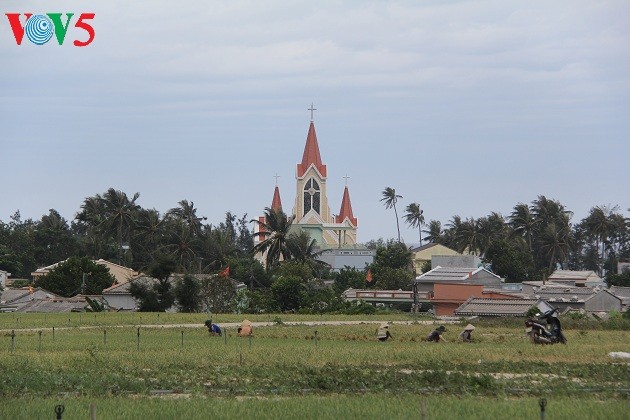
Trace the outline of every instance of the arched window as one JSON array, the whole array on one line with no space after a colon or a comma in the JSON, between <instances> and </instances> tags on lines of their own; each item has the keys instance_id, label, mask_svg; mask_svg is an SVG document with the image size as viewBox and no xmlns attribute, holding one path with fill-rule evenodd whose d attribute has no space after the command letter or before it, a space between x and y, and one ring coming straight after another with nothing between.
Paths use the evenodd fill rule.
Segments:
<instances>
[{"instance_id":1,"label":"arched window","mask_svg":"<svg viewBox=\"0 0 630 420\"><path fill-rule=\"evenodd\" d=\"M308 213L312 209L320 215L320 188L318 183L313 179L309 179L305 185L304 190L304 214Z\"/></svg>"}]
</instances>

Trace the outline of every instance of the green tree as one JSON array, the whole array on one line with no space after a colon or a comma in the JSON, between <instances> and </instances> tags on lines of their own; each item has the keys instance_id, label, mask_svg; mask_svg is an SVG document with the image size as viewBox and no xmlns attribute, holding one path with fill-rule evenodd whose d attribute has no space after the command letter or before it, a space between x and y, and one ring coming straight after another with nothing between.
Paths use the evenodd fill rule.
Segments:
<instances>
[{"instance_id":1,"label":"green tree","mask_svg":"<svg viewBox=\"0 0 630 420\"><path fill-rule=\"evenodd\" d=\"M118 260L119 264L122 263L123 247L125 240L128 244L130 240L130 234L140 207L136 202L140 195L136 192L130 200L124 192L109 188L103 195L100 200L103 213L103 218L100 224L101 229L108 234L117 238L119 254Z\"/></svg>"},{"instance_id":2,"label":"green tree","mask_svg":"<svg viewBox=\"0 0 630 420\"><path fill-rule=\"evenodd\" d=\"M172 208L167 213L167 215L174 218L181 223L188 229L191 236L199 235L202 230L202 222L208 218L197 215L197 210L194 206L194 202L186 200L183 200L178 203L179 207Z\"/></svg>"},{"instance_id":3,"label":"green tree","mask_svg":"<svg viewBox=\"0 0 630 420\"><path fill-rule=\"evenodd\" d=\"M607 206L596 206L591 209L588 216L583 221L588 236L595 239L599 250L600 250L600 261L603 262L606 257L606 248L610 244L609 239L615 236L616 226L613 216L618 207L611 208ZM597 270L601 276L603 272L603 268L601 263Z\"/></svg>"},{"instance_id":4,"label":"green tree","mask_svg":"<svg viewBox=\"0 0 630 420\"><path fill-rule=\"evenodd\" d=\"M396 190L390 187L386 187L382 194L383 198L379 201L384 202L386 209L393 208L395 213L397 227L398 237L398 242L401 242L399 220L397 213L396 204L399 198L404 198L400 195L396 194Z\"/></svg>"},{"instance_id":5,"label":"green tree","mask_svg":"<svg viewBox=\"0 0 630 420\"><path fill-rule=\"evenodd\" d=\"M41 221L37 223L33 235L35 247L35 258L38 264L45 266L58 262L65 259L69 256L78 254L79 248L78 243L71 231L66 220L54 209L50 209L48 215L42 216Z\"/></svg>"},{"instance_id":6,"label":"green tree","mask_svg":"<svg viewBox=\"0 0 630 420\"><path fill-rule=\"evenodd\" d=\"M109 269L103 265L97 264L88 257L71 257L54 268L47 274L36 279L35 286L42 288L59 295L69 297L78 294L102 294L103 289L110 287L115 281L114 276L110 274Z\"/></svg>"},{"instance_id":7,"label":"green tree","mask_svg":"<svg viewBox=\"0 0 630 420\"><path fill-rule=\"evenodd\" d=\"M168 239L166 244L161 248L161 252L165 252L172 257L176 264L175 270L186 272L193 272L198 266L198 256L201 245L200 239L193 234L185 225L177 223L168 223Z\"/></svg>"},{"instance_id":8,"label":"green tree","mask_svg":"<svg viewBox=\"0 0 630 420\"><path fill-rule=\"evenodd\" d=\"M623 272L618 274L614 274L610 273L606 276L606 281L609 287L613 286L630 287L630 270L626 270Z\"/></svg>"},{"instance_id":9,"label":"green tree","mask_svg":"<svg viewBox=\"0 0 630 420\"><path fill-rule=\"evenodd\" d=\"M310 266L303 262L291 260L290 261L286 261L281 264L275 269L273 273L275 277L296 277L301 279L303 283L306 283L314 278L313 276L313 272Z\"/></svg>"},{"instance_id":10,"label":"green tree","mask_svg":"<svg viewBox=\"0 0 630 420\"><path fill-rule=\"evenodd\" d=\"M205 310L214 313L224 313L232 311L235 305L236 295L236 291L232 283L229 278L214 276L204 278L201 282L201 293L203 305Z\"/></svg>"},{"instance_id":11,"label":"green tree","mask_svg":"<svg viewBox=\"0 0 630 420\"><path fill-rule=\"evenodd\" d=\"M331 266L317 258L322 254L323 250L318 250L316 240L311 238L308 232L299 229L299 232L293 232L288 235L287 240L287 246L291 259L297 262L308 266L315 277L322 278L325 270Z\"/></svg>"},{"instance_id":12,"label":"green tree","mask_svg":"<svg viewBox=\"0 0 630 420\"><path fill-rule=\"evenodd\" d=\"M284 212L280 209L265 208L264 222L255 219L251 221L255 223L259 226L259 231L254 234L255 237L265 238L253 248L253 253L266 253L265 257L267 270L271 270L279 263L280 259L289 259L290 253L287 244L287 238L295 216L288 218Z\"/></svg>"},{"instance_id":13,"label":"green tree","mask_svg":"<svg viewBox=\"0 0 630 420\"><path fill-rule=\"evenodd\" d=\"M378 271L379 268L389 267L395 269L405 269L409 270L412 266L412 254L403 243L389 240L384 247L380 247L376 250L376 254L373 263L374 271Z\"/></svg>"},{"instance_id":14,"label":"green tree","mask_svg":"<svg viewBox=\"0 0 630 420\"><path fill-rule=\"evenodd\" d=\"M202 306L202 298L200 293L201 289L200 281L191 275L187 274L175 284L174 293L178 308L180 312L185 312L190 313L199 312Z\"/></svg>"},{"instance_id":15,"label":"green tree","mask_svg":"<svg viewBox=\"0 0 630 420\"><path fill-rule=\"evenodd\" d=\"M551 274L554 270L555 265L559 262L562 264L567 259L569 247L568 238L568 232L564 229L554 224L549 224L546 228L540 240L541 246L541 250L548 259L549 263L547 273Z\"/></svg>"},{"instance_id":16,"label":"green tree","mask_svg":"<svg viewBox=\"0 0 630 420\"><path fill-rule=\"evenodd\" d=\"M139 310L145 312L163 312L172 307L175 302L175 297L171 286L170 277L178 265L172 256L164 254L158 254L146 271L151 280L144 277L131 281L130 288L130 293L139 303Z\"/></svg>"},{"instance_id":17,"label":"green tree","mask_svg":"<svg viewBox=\"0 0 630 420\"><path fill-rule=\"evenodd\" d=\"M354 289L361 289L365 288L366 278L366 273L362 270L358 270L354 267L344 266L336 275L334 280L333 289L338 295L342 293L346 290L351 288Z\"/></svg>"},{"instance_id":18,"label":"green tree","mask_svg":"<svg viewBox=\"0 0 630 420\"><path fill-rule=\"evenodd\" d=\"M104 251L107 244L107 240L102 228L102 224L104 220L105 211L102 198L98 193L94 196L85 198L81 207L81 211L75 216L75 229L80 237L84 241L83 245L87 251L87 254L95 258L101 258L106 257Z\"/></svg>"},{"instance_id":19,"label":"green tree","mask_svg":"<svg viewBox=\"0 0 630 420\"><path fill-rule=\"evenodd\" d=\"M408 269L398 268L382 267L375 275L375 287L384 290L411 290L412 286L413 276Z\"/></svg>"},{"instance_id":20,"label":"green tree","mask_svg":"<svg viewBox=\"0 0 630 420\"><path fill-rule=\"evenodd\" d=\"M440 221L435 220L431 220L428 225L427 229L423 231L427 236L425 238L427 242L432 243L441 243L443 235L442 226Z\"/></svg>"},{"instance_id":21,"label":"green tree","mask_svg":"<svg viewBox=\"0 0 630 420\"><path fill-rule=\"evenodd\" d=\"M525 239L520 237L515 240L500 239L493 241L489 247L484 257L484 262L490 264L494 273L506 279L506 282L519 282L533 280L535 276L535 269L533 259Z\"/></svg>"},{"instance_id":22,"label":"green tree","mask_svg":"<svg viewBox=\"0 0 630 420\"><path fill-rule=\"evenodd\" d=\"M297 311L302 305L306 297L306 290L304 282L299 277L293 276L279 276L274 282L271 287L272 296L276 304L281 311Z\"/></svg>"},{"instance_id":23,"label":"green tree","mask_svg":"<svg viewBox=\"0 0 630 420\"><path fill-rule=\"evenodd\" d=\"M405 215L404 216L406 223L410 225L413 228L417 227L419 232L419 245L422 245L422 228L425 220L423 215L423 211L418 203L412 203L407 206Z\"/></svg>"},{"instance_id":24,"label":"green tree","mask_svg":"<svg viewBox=\"0 0 630 420\"><path fill-rule=\"evenodd\" d=\"M527 243L530 251L532 250L532 240L537 221L531 211L529 206L523 203L518 203L513 209L509 219L509 223L514 234L526 238Z\"/></svg>"}]
</instances>

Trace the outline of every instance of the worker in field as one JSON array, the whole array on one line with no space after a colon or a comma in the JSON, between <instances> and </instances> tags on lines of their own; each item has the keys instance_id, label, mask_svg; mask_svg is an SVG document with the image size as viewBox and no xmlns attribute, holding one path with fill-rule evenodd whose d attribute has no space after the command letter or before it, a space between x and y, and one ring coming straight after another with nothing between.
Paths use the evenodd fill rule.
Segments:
<instances>
[{"instance_id":1,"label":"worker in field","mask_svg":"<svg viewBox=\"0 0 630 420\"><path fill-rule=\"evenodd\" d=\"M381 324L377 332L377 339L382 342L386 341L391 338L393 339L393 336L390 334L389 329L389 325L386 323L382 324Z\"/></svg>"},{"instance_id":2,"label":"worker in field","mask_svg":"<svg viewBox=\"0 0 630 420\"><path fill-rule=\"evenodd\" d=\"M248 320L244 320L241 325L237 330L238 336L249 336L253 334L253 332L252 323Z\"/></svg>"},{"instance_id":3,"label":"worker in field","mask_svg":"<svg viewBox=\"0 0 630 420\"><path fill-rule=\"evenodd\" d=\"M206 320L204 324L208 329L209 332L211 336L222 336L222 331L219 325L212 323L212 322L211 318L210 320Z\"/></svg>"},{"instance_id":4,"label":"worker in field","mask_svg":"<svg viewBox=\"0 0 630 420\"><path fill-rule=\"evenodd\" d=\"M468 324L460 334L459 336L462 340L464 342L472 342L472 332L473 332L475 328L472 324Z\"/></svg>"},{"instance_id":5,"label":"worker in field","mask_svg":"<svg viewBox=\"0 0 630 420\"><path fill-rule=\"evenodd\" d=\"M432 342L442 342L440 341L446 342L446 341L443 336L443 333L447 331L445 327L443 326L439 326L432 332L427 336L427 341Z\"/></svg>"}]
</instances>

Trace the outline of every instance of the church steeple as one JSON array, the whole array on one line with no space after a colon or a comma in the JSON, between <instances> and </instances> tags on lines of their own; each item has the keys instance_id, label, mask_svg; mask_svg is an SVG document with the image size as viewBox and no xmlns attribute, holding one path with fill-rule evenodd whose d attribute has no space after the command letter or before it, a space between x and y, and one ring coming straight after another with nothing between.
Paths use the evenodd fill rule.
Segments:
<instances>
[{"instance_id":1,"label":"church steeple","mask_svg":"<svg viewBox=\"0 0 630 420\"><path fill-rule=\"evenodd\" d=\"M302 162L297 165L297 175L299 178L303 177L307 170L312 164L318 170L322 177L326 178L327 174L326 166L322 162L318 144L317 138L313 121L311 121L303 154Z\"/></svg>"},{"instance_id":2,"label":"church steeple","mask_svg":"<svg viewBox=\"0 0 630 420\"><path fill-rule=\"evenodd\" d=\"M346 184L344 191L340 210L339 215L336 216L336 223L343 223L346 218L349 220L353 227L357 227L357 218L354 217L351 203L348 188Z\"/></svg>"},{"instance_id":3,"label":"church steeple","mask_svg":"<svg viewBox=\"0 0 630 420\"><path fill-rule=\"evenodd\" d=\"M275 210L279 210L282 211L282 205L278 186L276 184L275 188L271 206L271 209Z\"/></svg>"}]
</instances>

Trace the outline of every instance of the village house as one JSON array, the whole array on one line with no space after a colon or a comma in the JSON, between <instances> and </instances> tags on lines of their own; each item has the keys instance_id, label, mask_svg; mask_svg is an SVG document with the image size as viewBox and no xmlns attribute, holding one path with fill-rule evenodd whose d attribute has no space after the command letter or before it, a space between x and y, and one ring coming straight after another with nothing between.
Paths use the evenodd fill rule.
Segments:
<instances>
[{"instance_id":1,"label":"village house","mask_svg":"<svg viewBox=\"0 0 630 420\"><path fill-rule=\"evenodd\" d=\"M622 311L626 311L630 309L630 287L612 286L607 290L622 300Z\"/></svg>"},{"instance_id":2,"label":"village house","mask_svg":"<svg viewBox=\"0 0 630 420\"><path fill-rule=\"evenodd\" d=\"M415 273L422 273L423 268L427 262L432 263L431 268L434 268L433 263L433 256L452 256L463 255L441 244L433 243L429 243L416 247L410 248L410 253L411 251ZM442 264L442 266L446 266L446 264Z\"/></svg>"},{"instance_id":3,"label":"village house","mask_svg":"<svg viewBox=\"0 0 630 420\"><path fill-rule=\"evenodd\" d=\"M588 287L593 288L598 287L606 287L605 282L593 271L588 270L584 271L560 270L555 270L547 279L548 282L559 283L564 285L580 287Z\"/></svg>"},{"instance_id":4,"label":"village house","mask_svg":"<svg viewBox=\"0 0 630 420\"><path fill-rule=\"evenodd\" d=\"M483 267L470 268L460 267L447 267L437 266L428 272L416 277L413 283L414 289L418 292L434 292L434 284L465 284L480 285L500 288L504 280L490 271Z\"/></svg>"},{"instance_id":5,"label":"village house","mask_svg":"<svg viewBox=\"0 0 630 420\"><path fill-rule=\"evenodd\" d=\"M8 312L19 311L24 306L32 302L60 298L58 295L38 287L29 286L15 289L5 289L0 296L0 312Z\"/></svg>"},{"instance_id":6,"label":"village house","mask_svg":"<svg viewBox=\"0 0 630 420\"><path fill-rule=\"evenodd\" d=\"M490 289L485 289L483 285L477 284L460 284L456 283L452 284L440 283L436 283L431 294L430 302L433 306L434 312L436 316L454 316L455 310L471 297L491 299L514 299L519 297L512 294L502 292Z\"/></svg>"},{"instance_id":7,"label":"village house","mask_svg":"<svg viewBox=\"0 0 630 420\"><path fill-rule=\"evenodd\" d=\"M468 317L472 316L509 317L526 317L530 309L534 306L542 307L541 312L546 312L554 308L541 299L491 299L475 297L471 297L458 308L454 311L456 316L464 316Z\"/></svg>"},{"instance_id":8,"label":"village house","mask_svg":"<svg viewBox=\"0 0 630 420\"><path fill-rule=\"evenodd\" d=\"M129 268L111 262L103 259L100 259L93 261L97 264L102 265L108 268L110 273L114 276L116 283L122 283L134 278L138 276L139 273ZM34 282L38 278L47 274L53 269L62 263L66 261L64 260L48 266L40 268L31 273L32 278Z\"/></svg>"}]
</instances>

